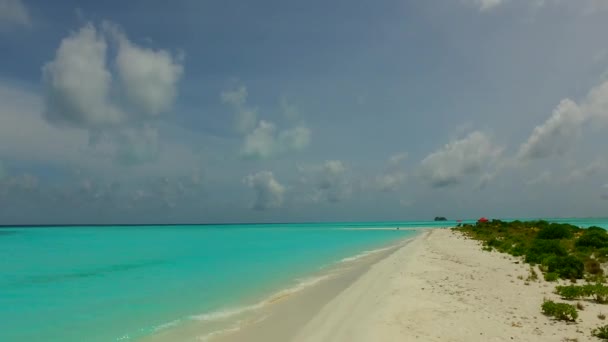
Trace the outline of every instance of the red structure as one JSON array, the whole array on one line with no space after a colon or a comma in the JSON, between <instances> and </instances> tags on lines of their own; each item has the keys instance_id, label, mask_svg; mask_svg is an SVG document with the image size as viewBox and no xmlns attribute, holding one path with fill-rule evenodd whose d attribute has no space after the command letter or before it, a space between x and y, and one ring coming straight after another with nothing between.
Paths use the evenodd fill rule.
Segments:
<instances>
[{"instance_id":1,"label":"red structure","mask_svg":"<svg viewBox=\"0 0 608 342\"><path fill-rule=\"evenodd\" d=\"M484 223L489 221L487 218L483 217L480 218L476 221L479 223Z\"/></svg>"}]
</instances>

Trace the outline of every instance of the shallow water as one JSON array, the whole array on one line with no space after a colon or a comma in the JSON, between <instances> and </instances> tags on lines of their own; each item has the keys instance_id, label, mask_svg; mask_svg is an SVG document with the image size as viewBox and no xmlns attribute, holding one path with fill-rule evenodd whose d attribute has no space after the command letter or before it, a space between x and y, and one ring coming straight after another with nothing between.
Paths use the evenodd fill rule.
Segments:
<instances>
[{"instance_id":1,"label":"shallow water","mask_svg":"<svg viewBox=\"0 0 608 342\"><path fill-rule=\"evenodd\" d=\"M314 283L310 276L335 263L353 261L370 250L380 248L396 240L413 236L416 232L405 230L346 230L340 228L442 227L455 225L455 221L439 222L322 223L314 224L147 226L0 228L0 321L4 327L0 331L0 341L123 341L136 340L162 329L189 322L211 320L252 305L283 289L292 289ZM608 228L608 219L554 219L560 222L569 222L586 227L593 225Z\"/></svg>"},{"instance_id":2,"label":"shallow water","mask_svg":"<svg viewBox=\"0 0 608 342\"><path fill-rule=\"evenodd\" d=\"M414 234L410 231L358 231L334 229L320 225L250 225L225 226L88 227L3 229L0 238L0 321L4 323L0 333L0 341L103 341L132 340L191 318L202 319L236 308L283 288L307 285L300 279L330 264L360 252Z\"/></svg>"}]
</instances>

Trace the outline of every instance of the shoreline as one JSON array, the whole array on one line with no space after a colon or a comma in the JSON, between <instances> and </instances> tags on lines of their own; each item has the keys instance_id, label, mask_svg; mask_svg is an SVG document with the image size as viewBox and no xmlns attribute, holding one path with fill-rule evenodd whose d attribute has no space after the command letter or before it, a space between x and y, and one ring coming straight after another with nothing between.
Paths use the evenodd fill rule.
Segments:
<instances>
[{"instance_id":1,"label":"shoreline","mask_svg":"<svg viewBox=\"0 0 608 342\"><path fill-rule=\"evenodd\" d=\"M170 326L142 339L145 342L194 341L224 342L241 341L285 341L293 338L295 332L316 314L329 301L367 272L369 268L389 255L409 244L418 237L421 233L394 241L386 245L349 256L337 261L332 265L308 276L300 280L297 285L276 292L254 304L236 308L195 316L189 321L183 321L176 326Z\"/></svg>"},{"instance_id":2,"label":"shoreline","mask_svg":"<svg viewBox=\"0 0 608 342\"><path fill-rule=\"evenodd\" d=\"M575 325L556 321L540 313L543 298L562 301L553 291L556 284L542 280L528 281L530 266L509 255L493 252L483 251L478 241L468 239L460 233L450 230L437 229L428 232L376 264L365 274L331 301L299 331L293 342L333 341L337 342L410 341L574 341L589 340L590 330L606 323L597 316L603 311L603 305L581 300L584 309L579 312L581 318Z\"/></svg>"},{"instance_id":3,"label":"shoreline","mask_svg":"<svg viewBox=\"0 0 608 342\"><path fill-rule=\"evenodd\" d=\"M588 340L590 330L605 323L598 316L605 306L581 300L585 308L579 312L581 318L575 325L559 322L543 315L540 308L544 298L561 301L553 291L556 284L542 280L528 281L530 266L507 254L483 251L480 243L450 229L431 229L423 231L389 249L354 259L346 270L292 295L280 297L248 320L238 322L238 327L202 339L192 330L190 335L173 335L153 341L268 342L307 342L330 341L335 342L416 341L547 341Z\"/></svg>"}]
</instances>

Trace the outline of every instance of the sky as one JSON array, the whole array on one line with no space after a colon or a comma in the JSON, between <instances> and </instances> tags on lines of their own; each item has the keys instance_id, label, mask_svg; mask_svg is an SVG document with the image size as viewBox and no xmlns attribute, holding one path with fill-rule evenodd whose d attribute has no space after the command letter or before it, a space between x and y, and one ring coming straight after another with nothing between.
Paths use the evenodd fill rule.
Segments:
<instances>
[{"instance_id":1,"label":"sky","mask_svg":"<svg viewBox=\"0 0 608 342\"><path fill-rule=\"evenodd\" d=\"M425 220L438 216L459 219L483 217L608 217L608 0L462 0L302 1L268 0L84 1L0 0L0 224L218 223Z\"/></svg>"}]
</instances>

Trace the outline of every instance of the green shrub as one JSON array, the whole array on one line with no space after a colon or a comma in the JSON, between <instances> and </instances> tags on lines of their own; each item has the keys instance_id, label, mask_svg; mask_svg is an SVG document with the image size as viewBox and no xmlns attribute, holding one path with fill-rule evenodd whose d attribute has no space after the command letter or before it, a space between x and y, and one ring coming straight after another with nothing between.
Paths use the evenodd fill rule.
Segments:
<instances>
[{"instance_id":1,"label":"green shrub","mask_svg":"<svg viewBox=\"0 0 608 342\"><path fill-rule=\"evenodd\" d=\"M545 226L539 231L537 235L537 239L568 239L572 237L573 233L569 225L559 224L552 223L551 225Z\"/></svg>"},{"instance_id":2,"label":"green shrub","mask_svg":"<svg viewBox=\"0 0 608 342\"><path fill-rule=\"evenodd\" d=\"M529 269L529 274L527 278L525 279L528 281L537 281L538 279L538 275L535 270L531 265Z\"/></svg>"},{"instance_id":3,"label":"green shrub","mask_svg":"<svg viewBox=\"0 0 608 342\"><path fill-rule=\"evenodd\" d=\"M555 290L555 292L559 295L564 299L572 300L584 297L588 296L587 295L584 290L585 289L581 286L571 285L567 286L557 286Z\"/></svg>"},{"instance_id":4,"label":"green shrub","mask_svg":"<svg viewBox=\"0 0 608 342\"><path fill-rule=\"evenodd\" d=\"M570 321L574 321L578 318L578 314L576 308L572 305L564 303L556 303L549 300L545 300L541 306L543 314L553 317L558 320Z\"/></svg>"},{"instance_id":5,"label":"green shrub","mask_svg":"<svg viewBox=\"0 0 608 342\"><path fill-rule=\"evenodd\" d=\"M585 230L585 232L575 241L575 246L580 247L603 248L608 247L608 234L605 229L593 227Z\"/></svg>"},{"instance_id":6,"label":"green shrub","mask_svg":"<svg viewBox=\"0 0 608 342\"><path fill-rule=\"evenodd\" d=\"M606 303L608 300L608 287L602 284L587 284L580 286L575 285L561 286L556 286L555 292L559 295L564 299L571 300L580 298L591 297L598 303Z\"/></svg>"},{"instance_id":7,"label":"green shrub","mask_svg":"<svg viewBox=\"0 0 608 342\"><path fill-rule=\"evenodd\" d=\"M557 273L561 278L566 279L581 279L583 275L584 265L582 261L575 257L570 255L565 256L556 256L549 258L547 262L548 272Z\"/></svg>"},{"instance_id":8,"label":"green shrub","mask_svg":"<svg viewBox=\"0 0 608 342\"><path fill-rule=\"evenodd\" d=\"M529 263L542 263L546 259L551 256L566 256L568 253L565 248L561 245L559 241L553 240L534 240L526 253L525 261Z\"/></svg>"},{"instance_id":9,"label":"green shrub","mask_svg":"<svg viewBox=\"0 0 608 342\"><path fill-rule=\"evenodd\" d=\"M608 287L600 283L596 283L598 284L587 284L583 286L584 291L587 296L592 296L595 301L599 303L606 303L608 300Z\"/></svg>"},{"instance_id":10,"label":"green shrub","mask_svg":"<svg viewBox=\"0 0 608 342\"><path fill-rule=\"evenodd\" d=\"M599 275L603 274L603 270L600 264L597 260L593 259L590 259L585 262L585 270L589 273L593 275Z\"/></svg>"},{"instance_id":11,"label":"green shrub","mask_svg":"<svg viewBox=\"0 0 608 342\"><path fill-rule=\"evenodd\" d=\"M559 275L557 273L549 272L547 273L545 273L544 277L545 281L554 282L552 281L557 281L559 279Z\"/></svg>"},{"instance_id":12,"label":"green shrub","mask_svg":"<svg viewBox=\"0 0 608 342\"><path fill-rule=\"evenodd\" d=\"M602 326L592 330L592 335L601 339L607 340L608 338L608 325L603 325L605 326Z\"/></svg>"}]
</instances>

